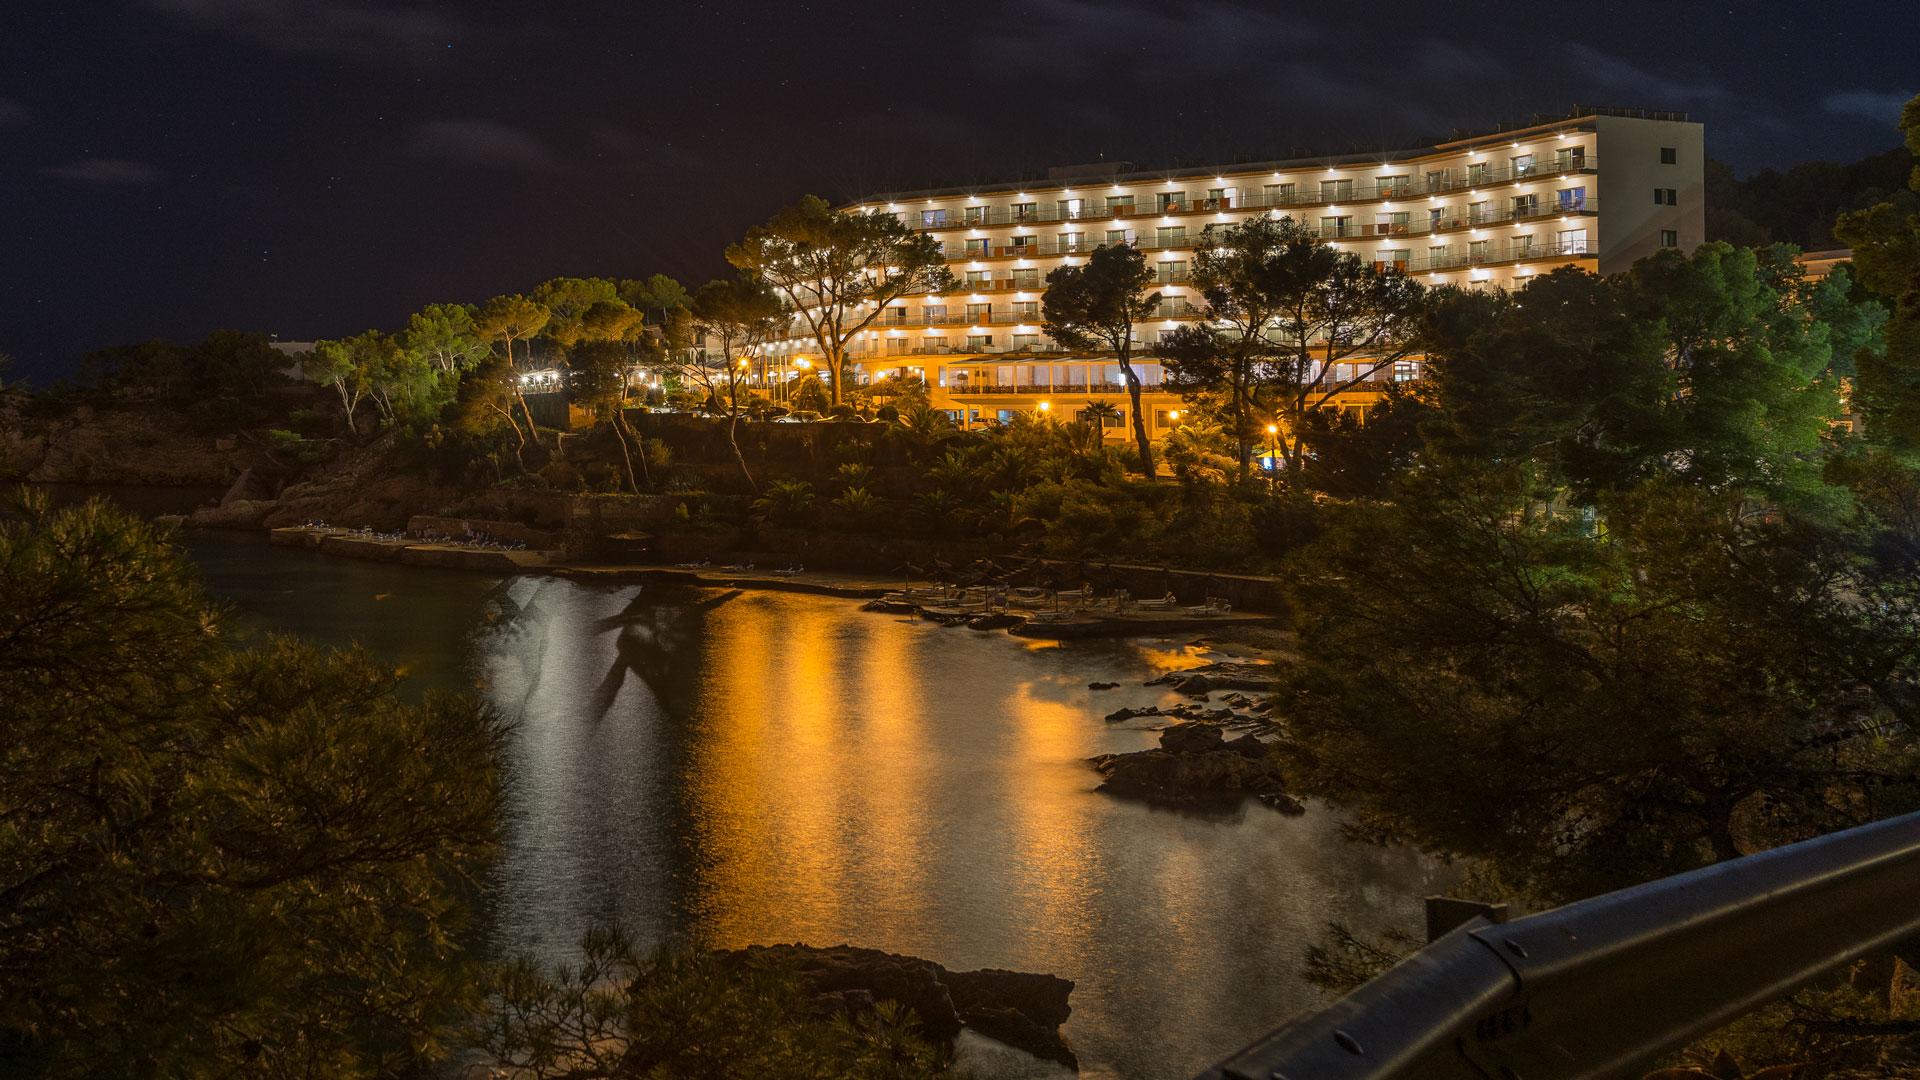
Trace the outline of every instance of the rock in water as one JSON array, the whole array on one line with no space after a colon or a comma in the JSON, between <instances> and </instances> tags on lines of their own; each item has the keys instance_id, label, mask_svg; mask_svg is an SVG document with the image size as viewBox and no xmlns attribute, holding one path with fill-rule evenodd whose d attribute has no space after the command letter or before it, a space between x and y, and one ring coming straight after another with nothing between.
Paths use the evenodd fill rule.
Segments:
<instances>
[{"instance_id":1,"label":"rock in water","mask_svg":"<svg viewBox=\"0 0 1920 1080\"><path fill-rule=\"evenodd\" d=\"M1219 728L1198 723L1179 723L1171 726L1162 731L1160 738L1161 747L1165 750L1178 754L1204 753L1222 748L1223 735Z\"/></svg>"},{"instance_id":2,"label":"rock in water","mask_svg":"<svg viewBox=\"0 0 1920 1080\"><path fill-rule=\"evenodd\" d=\"M1001 969L983 969L971 972L946 972L946 981L961 1021L987 1035L1040 1057L1077 1069L1077 1058L1057 1032L1071 1014L1069 999L1074 982L1051 975L1009 971Z\"/></svg>"},{"instance_id":3,"label":"rock in water","mask_svg":"<svg viewBox=\"0 0 1920 1080\"><path fill-rule=\"evenodd\" d=\"M1116 682L1103 682L1097 681L1088 683L1088 689L1098 691L1112 689L1120 685Z\"/></svg>"},{"instance_id":4,"label":"rock in water","mask_svg":"<svg viewBox=\"0 0 1920 1080\"><path fill-rule=\"evenodd\" d=\"M812 996L826 1011L867 1008L876 1000L892 1000L912 1009L919 1019L919 1030L928 1040L950 1047L964 1024L988 1036L1039 1057L1077 1069L1077 1059L1057 1030L1072 1012L1068 1000L1075 983L1053 975L990 969L955 973L930 960L845 945L826 947L791 944L751 947L728 954L736 957L771 960L795 970Z\"/></svg>"},{"instance_id":5,"label":"rock in water","mask_svg":"<svg viewBox=\"0 0 1920 1080\"><path fill-rule=\"evenodd\" d=\"M1181 722L1162 731L1160 748L1126 754L1104 755L1091 759L1095 769L1107 778L1098 790L1170 806L1200 808L1233 805L1246 796L1275 796L1277 801L1266 803L1281 809L1279 800L1287 799L1279 766L1266 745L1250 734L1226 742L1218 725Z\"/></svg>"}]
</instances>

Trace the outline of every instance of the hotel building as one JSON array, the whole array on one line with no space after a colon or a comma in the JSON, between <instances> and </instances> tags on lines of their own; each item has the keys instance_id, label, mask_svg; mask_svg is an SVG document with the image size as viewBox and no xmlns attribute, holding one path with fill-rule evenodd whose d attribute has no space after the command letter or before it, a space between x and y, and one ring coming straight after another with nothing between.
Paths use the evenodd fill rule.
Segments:
<instances>
[{"instance_id":1,"label":"hotel building","mask_svg":"<svg viewBox=\"0 0 1920 1080\"><path fill-rule=\"evenodd\" d=\"M1098 166L1051 169L1046 180L887 194L848 204L848 213L891 213L940 242L958 286L948 293L911 297L887 307L849 348L857 380L870 381L906 373L926 380L936 404L967 426L1004 421L1017 412L1048 407L1067 417L1090 402L1109 402L1122 414L1108 437L1125 439L1130 405L1121 375L1109 357L1061 352L1043 331L1041 300L1049 270L1079 261L1100 244L1127 243L1142 249L1156 273L1157 311L1138 328L1144 352L1172 329L1200 317L1202 301L1189 284L1194 249L1207 243L1208 230L1260 216L1289 216L1313 228L1329 245L1430 284L1506 290L1564 265L1609 275L1666 246L1688 251L1704 241L1702 126L1676 114L1584 108L1566 118L1404 151L1153 172ZM1149 356L1134 362L1146 386L1142 405L1155 438L1178 422L1179 397L1161 389L1161 367ZM1342 395L1333 405L1363 410L1380 396L1381 381L1418 378L1418 359L1375 374L1373 384ZM774 346L775 364L804 358L815 348L796 319L796 336ZM1341 383L1355 371L1325 373Z\"/></svg>"}]
</instances>

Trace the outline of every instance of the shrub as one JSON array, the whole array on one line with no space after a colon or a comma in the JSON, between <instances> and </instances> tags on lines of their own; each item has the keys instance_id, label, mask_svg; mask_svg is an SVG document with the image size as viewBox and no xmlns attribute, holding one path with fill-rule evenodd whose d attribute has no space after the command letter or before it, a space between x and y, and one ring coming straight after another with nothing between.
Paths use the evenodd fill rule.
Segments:
<instances>
[{"instance_id":1,"label":"shrub","mask_svg":"<svg viewBox=\"0 0 1920 1080\"><path fill-rule=\"evenodd\" d=\"M815 508L815 497L812 485L803 481L777 481L769 486L763 495L753 502L753 510L756 516L776 525L800 525L812 520Z\"/></svg>"}]
</instances>

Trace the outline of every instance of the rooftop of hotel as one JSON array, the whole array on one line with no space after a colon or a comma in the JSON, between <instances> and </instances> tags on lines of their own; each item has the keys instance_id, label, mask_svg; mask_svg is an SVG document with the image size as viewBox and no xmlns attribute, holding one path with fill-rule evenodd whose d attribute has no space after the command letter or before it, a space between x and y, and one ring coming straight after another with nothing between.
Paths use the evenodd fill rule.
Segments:
<instances>
[{"instance_id":1,"label":"rooftop of hotel","mask_svg":"<svg viewBox=\"0 0 1920 1080\"><path fill-rule=\"evenodd\" d=\"M1689 122L1687 113L1622 107L1578 106L1556 119L1539 116L1488 130L1397 149L1303 156L1288 159L1129 171L1132 162L1086 163L1050 168L1045 178L1018 179L940 188L875 193L850 201L849 207L885 202L1041 191L1059 191L1098 183L1125 184L1318 168L1390 164L1452 154L1481 145L1570 128L1605 116L1673 122Z\"/></svg>"}]
</instances>

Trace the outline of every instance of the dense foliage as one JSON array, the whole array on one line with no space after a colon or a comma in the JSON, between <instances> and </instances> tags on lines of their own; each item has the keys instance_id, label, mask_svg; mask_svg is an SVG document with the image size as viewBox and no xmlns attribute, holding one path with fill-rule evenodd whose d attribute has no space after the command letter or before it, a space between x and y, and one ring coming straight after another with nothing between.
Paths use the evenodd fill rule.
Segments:
<instances>
[{"instance_id":1,"label":"dense foliage","mask_svg":"<svg viewBox=\"0 0 1920 1080\"><path fill-rule=\"evenodd\" d=\"M284 640L235 649L184 558L154 527L98 504L61 512L29 497L0 526L0 699L6 700L6 753L0 759L0 1029L16 1070L59 1076L391 1076L433 1059L479 997L460 955L468 875L493 846L503 724L471 700L437 696L409 705L395 695L396 675L356 652L326 652Z\"/></svg>"}]
</instances>

